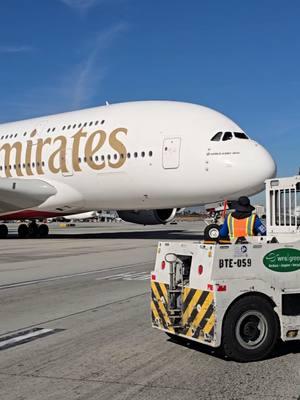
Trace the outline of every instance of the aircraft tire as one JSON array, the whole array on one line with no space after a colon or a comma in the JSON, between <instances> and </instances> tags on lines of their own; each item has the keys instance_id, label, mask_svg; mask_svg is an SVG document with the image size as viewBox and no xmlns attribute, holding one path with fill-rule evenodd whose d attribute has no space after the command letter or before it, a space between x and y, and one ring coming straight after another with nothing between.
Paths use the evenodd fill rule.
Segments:
<instances>
[{"instance_id":1,"label":"aircraft tire","mask_svg":"<svg viewBox=\"0 0 300 400\"><path fill-rule=\"evenodd\" d=\"M47 237L49 233L49 229L48 225L44 224L42 224L38 227L38 231L39 237L43 238Z\"/></svg>"},{"instance_id":2,"label":"aircraft tire","mask_svg":"<svg viewBox=\"0 0 300 400\"><path fill-rule=\"evenodd\" d=\"M20 224L18 228L18 237L21 238L27 238L29 234L29 230L27 225L25 224Z\"/></svg>"},{"instance_id":3,"label":"aircraft tire","mask_svg":"<svg viewBox=\"0 0 300 400\"><path fill-rule=\"evenodd\" d=\"M241 362L259 361L271 353L279 338L279 322L272 305L267 299L258 295L249 295L238 300L230 307L224 320L222 346L226 356L234 360Z\"/></svg>"},{"instance_id":4,"label":"aircraft tire","mask_svg":"<svg viewBox=\"0 0 300 400\"><path fill-rule=\"evenodd\" d=\"M0 224L0 239L3 239L7 238L8 234L8 229L6 225L4 224Z\"/></svg>"},{"instance_id":5,"label":"aircraft tire","mask_svg":"<svg viewBox=\"0 0 300 400\"><path fill-rule=\"evenodd\" d=\"M207 226L204 231L204 240L215 241L217 241L218 240L220 235L219 236L220 226L217 224L211 224Z\"/></svg>"}]
</instances>

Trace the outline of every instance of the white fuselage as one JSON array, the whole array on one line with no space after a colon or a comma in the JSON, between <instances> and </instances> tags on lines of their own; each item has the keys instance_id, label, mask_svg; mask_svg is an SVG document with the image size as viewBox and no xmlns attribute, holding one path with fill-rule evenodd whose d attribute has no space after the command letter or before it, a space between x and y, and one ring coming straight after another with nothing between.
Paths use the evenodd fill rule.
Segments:
<instances>
[{"instance_id":1,"label":"white fuselage","mask_svg":"<svg viewBox=\"0 0 300 400\"><path fill-rule=\"evenodd\" d=\"M276 169L274 161L268 152L259 144L251 140L239 139L234 136L231 140L210 141L217 132L242 132L241 128L228 118L220 113L205 107L186 103L163 101L144 101L105 106L0 125L0 177L5 178L40 179L54 186L58 192L35 209L40 214L64 214L100 209L132 210L137 209L158 209L198 205L225 199L233 199L241 195L250 195L263 190L264 180L273 176Z\"/></svg>"}]
</instances>

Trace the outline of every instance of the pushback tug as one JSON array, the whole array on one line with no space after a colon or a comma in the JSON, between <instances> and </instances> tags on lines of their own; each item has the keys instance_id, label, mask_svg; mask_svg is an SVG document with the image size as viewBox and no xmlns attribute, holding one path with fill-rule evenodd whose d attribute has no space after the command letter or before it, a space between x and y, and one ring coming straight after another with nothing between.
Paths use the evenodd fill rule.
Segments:
<instances>
[{"instance_id":1,"label":"pushback tug","mask_svg":"<svg viewBox=\"0 0 300 400\"><path fill-rule=\"evenodd\" d=\"M155 268L151 275L151 297L152 326L165 332L175 339L191 340L214 347L222 347L226 356L238 361L251 361L263 359L270 353L279 339L285 341L300 340L300 175L288 178L272 179L266 181L266 213L267 236L240 238L231 243L190 241L178 242L159 242L158 247Z\"/></svg>"}]
</instances>

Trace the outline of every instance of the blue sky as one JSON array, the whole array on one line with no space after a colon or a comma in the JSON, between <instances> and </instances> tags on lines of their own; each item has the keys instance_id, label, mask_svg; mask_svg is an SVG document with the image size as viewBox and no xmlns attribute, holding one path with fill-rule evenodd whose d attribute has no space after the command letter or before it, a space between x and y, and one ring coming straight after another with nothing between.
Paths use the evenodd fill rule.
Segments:
<instances>
[{"instance_id":1,"label":"blue sky","mask_svg":"<svg viewBox=\"0 0 300 400\"><path fill-rule=\"evenodd\" d=\"M1 0L0 11L0 82L1 86L0 107L0 122L8 121L104 104L106 100L110 102L150 99L167 99L193 102L214 108L231 117L250 135L268 148L277 161L279 176L298 173L300 141L300 2L295 0L286 2L275 0L228 0L224 1L176 0Z\"/></svg>"}]
</instances>

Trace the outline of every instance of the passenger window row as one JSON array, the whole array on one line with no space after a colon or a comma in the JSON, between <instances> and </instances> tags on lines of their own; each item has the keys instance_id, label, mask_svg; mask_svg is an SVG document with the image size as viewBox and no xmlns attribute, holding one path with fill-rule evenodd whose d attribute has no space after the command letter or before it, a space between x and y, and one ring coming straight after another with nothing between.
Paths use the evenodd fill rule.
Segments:
<instances>
[{"instance_id":1,"label":"passenger window row","mask_svg":"<svg viewBox=\"0 0 300 400\"><path fill-rule=\"evenodd\" d=\"M86 122L82 123L65 125L62 127L62 130L66 130L84 127L91 126L96 126L99 124L103 125L105 122L105 120L100 121L98 120L96 121ZM19 133L14 133L16 134L12 134L2 135L0 139L2 140L4 139L8 139L15 138L20 135L17 134ZM49 128L47 129L47 133L56 131L56 127L52 127L54 128ZM23 134L24 138L27 134L27 132L24 132Z\"/></svg>"},{"instance_id":2,"label":"passenger window row","mask_svg":"<svg viewBox=\"0 0 300 400\"><path fill-rule=\"evenodd\" d=\"M107 160L111 160L112 159L117 160L118 158L118 154L116 153L113 155L109 154L105 156L105 155L98 156L98 155L89 158L91 162L92 161L104 161L107 157ZM126 155L127 159L134 158L138 158L139 156L143 158L146 157L146 152L142 151L140 154L140 156L138 152L130 153L130 152L125 155L126 154L122 153L119 155L120 159L124 159ZM79 157L78 159L79 163L88 161L86 157ZM153 152L151 151L148 152L148 157L152 157L153 156Z\"/></svg>"},{"instance_id":3,"label":"passenger window row","mask_svg":"<svg viewBox=\"0 0 300 400\"><path fill-rule=\"evenodd\" d=\"M20 164L9 165L1 166L0 164L0 171L7 170L16 170L17 168L21 168L25 169L27 165L27 167L31 167L33 168L43 166L41 167L45 167L45 162L44 161L40 162L35 163L35 162L24 164L26 163ZM114 160L118 159L118 154L116 153L113 155L108 154L105 158L105 155L90 157L91 162L92 161L104 161L106 157L107 159L107 160L116 159ZM87 158L85 157L79 157L78 160L79 163L83 162L87 162ZM142 151L140 154L140 157L144 158L146 156L146 152ZM133 155L134 159L139 157L138 152L134 152ZM153 156L153 152L149 151L147 156L152 157ZM123 159L125 158L125 154L121 153L119 158ZM131 158L131 153L127 153L127 159Z\"/></svg>"},{"instance_id":4,"label":"passenger window row","mask_svg":"<svg viewBox=\"0 0 300 400\"><path fill-rule=\"evenodd\" d=\"M90 126L96 126L100 123L102 126L105 122L105 120L100 121L98 120L94 121L90 121L89 123L87 122L75 124L64 125L62 128L62 130L68 129L66 130L72 129ZM50 132L51 128L50 128L46 131L49 132ZM52 128L52 131L55 131L56 128Z\"/></svg>"}]
</instances>

